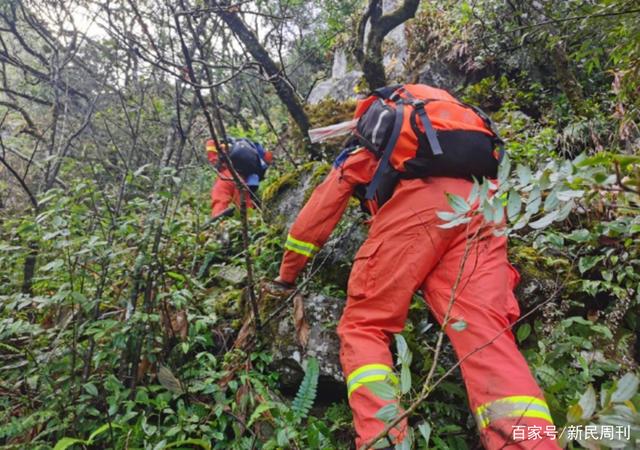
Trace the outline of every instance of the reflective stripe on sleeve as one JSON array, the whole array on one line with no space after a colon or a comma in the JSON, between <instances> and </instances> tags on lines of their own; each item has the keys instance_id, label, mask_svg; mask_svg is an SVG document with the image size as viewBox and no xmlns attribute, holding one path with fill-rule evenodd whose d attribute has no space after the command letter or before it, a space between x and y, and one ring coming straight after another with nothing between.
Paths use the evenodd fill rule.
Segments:
<instances>
[{"instance_id":1,"label":"reflective stripe on sleeve","mask_svg":"<svg viewBox=\"0 0 640 450\"><path fill-rule=\"evenodd\" d=\"M476 409L476 419L481 430L485 428L492 422L504 418L536 418L545 420L551 423L553 423L548 406L545 401L535 397L527 396L509 396L482 405Z\"/></svg>"},{"instance_id":2,"label":"reflective stripe on sleeve","mask_svg":"<svg viewBox=\"0 0 640 450\"><path fill-rule=\"evenodd\" d=\"M347 378L347 382L348 396L350 397L353 392L364 384L372 382L390 380L395 384L397 384L398 380L391 367L383 364L369 364L360 367L353 371Z\"/></svg>"},{"instance_id":3,"label":"reflective stripe on sleeve","mask_svg":"<svg viewBox=\"0 0 640 450\"><path fill-rule=\"evenodd\" d=\"M285 249L286 249L310 258L311 257L320 250L319 247L315 246L314 244L298 240L294 238L289 234L286 241L285 245Z\"/></svg>"}]
</instances>

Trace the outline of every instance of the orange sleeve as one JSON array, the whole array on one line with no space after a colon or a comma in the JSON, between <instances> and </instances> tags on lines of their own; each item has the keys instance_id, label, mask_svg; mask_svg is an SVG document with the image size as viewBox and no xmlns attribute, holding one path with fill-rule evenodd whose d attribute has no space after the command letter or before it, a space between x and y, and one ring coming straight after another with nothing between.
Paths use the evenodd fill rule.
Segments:
<instances>
[{"instance_id":1,"label":"orange sleeve","mask_svg":"<svg viewBox=\"0 0 640 450\"><path fill-rule=\"evenodd\" d=\"M326 178L314 191L308 201L302 209L291 228L285 244L285 251L280 268L280 278L285 282L294 283L299 273L310 259L320 250L341 218L347 206L349 200L356 186L369 183L375 171L378 162L371 153L364 149L359 149L352 152L346 159L342 165L334 166Z\"/></svg>"}]
</instances>

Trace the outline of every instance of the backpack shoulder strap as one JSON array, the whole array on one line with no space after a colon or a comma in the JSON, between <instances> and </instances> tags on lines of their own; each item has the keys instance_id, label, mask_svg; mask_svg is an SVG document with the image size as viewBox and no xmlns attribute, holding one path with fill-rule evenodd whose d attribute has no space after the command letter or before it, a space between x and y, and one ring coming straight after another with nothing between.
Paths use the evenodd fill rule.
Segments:
<instances>
[{"instance_id":1,"label":"backpack shoulder strap","mask_svg":"<svg viewBox=\"0 0 640 450\"><path fill-rule=\"evenodd\" d=\"M388 140L380 161L370 184L368 185L365 196L366 200L372 200L375 196L377 188L389 164L389 159L399 137L401 128L402 128L404 107L403 101L400 99L396 101L395 118L392 132Z\"/></svg>"},{"instance_id":2,"label":"backpack shoulder strap","mask_svg":"<svg viewBox=\"0 0 640 450\"><path fill-rule=\"evenodd\" d=\"M423 125L424 130L432 155L435 157L442 155L443 151L440 144L430 119L428 117L425 110L425 102L421 100L413 100L412 104Z\"/></svg>"}]
</instances>

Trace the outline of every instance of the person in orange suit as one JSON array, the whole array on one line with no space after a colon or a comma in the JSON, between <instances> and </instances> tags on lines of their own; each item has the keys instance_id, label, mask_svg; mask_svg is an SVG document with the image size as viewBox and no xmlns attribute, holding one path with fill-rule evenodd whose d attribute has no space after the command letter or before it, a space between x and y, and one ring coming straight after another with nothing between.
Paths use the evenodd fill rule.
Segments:
<instances>
[{"instance_id":1,"label":"person in orange suit","mask_svg":"<svg viewBox=\"0 0 640 450\"><path fill-rule=\"evenodd\" d=\"M429 177L399 180L391 198L372 216L368 237L356 254L348 283L347 302L337 329L341 344L340 359L346 380L349 403L353 413L357 449L373 438L386 426L374 415L390 401L379 398L367 388L367 383L377 381L398 382L389 348L393 334L403 330L412 296L420 290L438 322L443 322L453 295L453 302L445 329L459 359L471 409L476 419L482 442L486 449L557 449L551 415L542 393L518 349L510 328L519 315L519 308L513 290L519 279L518 272L508 263L506 238L495 236L480 214L474 215L470 223L447 229L438 227L442 222L435 212L451 210L445 194L452 193L468 199L473 182L461 178ZM343 151L325 180L318 186L300 212L287 237L279 275L275 282L291 290L305 265L322 247L340 219L357 187L369 184L376 170L378 159L367 149L355 147ZM391 447L402 440L408 423L404 421L389 432L384 442ZM515 426L529 431L524 438L514 435Z\"/></svg>"},{"instance_id":2,"label":"person in orange suit","mask_svg":"<svg viewBox=\"0 0 640 450\"><path fill-rule=\"evenodd\" d=\"M228 144L221 144L223 151L227 151L234 167L248 188L245 192L245 201L248 208L252 208L257 198L257 189L266 169L272 162L272 152L265 151L260 144L244 139L234 139ZM239 207L240 203L240 193L233 178L230 170L220 159L214 140L206 140L207 159L217 168L218 176L212 187L210 194L211 198L211 219L213 220L229 214L233 211L233 207L228 207L232 202Z\"/></svg>"}]
</instances>

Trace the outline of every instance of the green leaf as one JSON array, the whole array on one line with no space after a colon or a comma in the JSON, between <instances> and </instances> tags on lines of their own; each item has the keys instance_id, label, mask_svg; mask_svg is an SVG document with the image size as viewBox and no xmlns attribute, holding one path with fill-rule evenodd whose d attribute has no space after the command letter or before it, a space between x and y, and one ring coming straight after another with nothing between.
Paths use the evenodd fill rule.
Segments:
<instances>
[{"instance_id":1,"label":"green leaf","mask_svg":"<svg viewBox=\"0 0 640 450\"><path fill-rule=\"evenodd\" d=\"M399 412L398 406L394 402L386 405L381 408L376 412L375 417L385 422L390 422L398 416Z\"/></svg>"},{"instance_id":2,"label":"green leaf","mask_svg":"<svg viewBox=\"0 0 640 450\"><path fill-rule=\"evenodd\" d=\"M605 406L609 403L610 399L611 391L605 387L604 383L600 389L600 404L601 408L605 408Z\"/></svg>"},{"instance_id":3,"label":"green leaf","mask_svg":"<svg viewBox=\"0 0 640 450\"><path fill-rule=\"evenodd\" d=\"M497 224L499 224L503 222L504 216L504 208L502 205L498 205L494 207L494 211L493 222ZM494 199L494 204L496 200L497 201L499 202L498 198Z\"/></svg>"},{"instance_id":4,"label":"green leaf","mask_svg":"<svg viewBox=\"0 0 640 450\"><path fill-rule=\"evenodd\" d=\"M97 397L98 395L98 391L95 385L91 383L87 383L83 385L83 387L86 392L92 396Z\"/></svg>"},{"instance_id":5,"label":"green leaf","mask_svg":"<svg viewBox=\"0 0 640 450\"><path fill-rule=\"evenodd\" d=\"M599 262L603 260L604 256L584 256L579 259L578 263L578 267L581 274L583 274L587 271L595 266Z\"/></svg>"},{"instance_id":6,"label":"green leaf","mask_svg":"<svg viewBox=\"0 0 640 450\"><path fill-rule=\"evenodd\" d=\"M393 450L411 450L413 441L412 437L411 428L409 428L403 440L399 443L395 445L395 449Z\"/></svg>"},{"instance_id":7,"label":"green leaf","mask_svg":"<svg viewBox=\"0 0 640 450\"><path fill-rule=\"evenodd\" d=\"M460 217L460 215L456 213L450 212L439 211L435 213L440 219L446 222L449 222L456 219Z\"/></svg>"},{"instance_id":8,"label":"green leaf","mask_svg":"<svg viewBox=\"0 0 640 450\"><path fill-rule=\"evenodd\" d=\"M569 215L574 208L575 204L573 200L571 200L562 205L558 211L558 216L556 220L561 221L565 220Z\"/></svg>"},{"instance_id":9,"label":"green leaf","mask_svg":"<svg viewBox=\"0 0 640 450\"><path fill-rule=\"evenodd\" d=\"M174 376L170 369L165 366L161 366L157 374L160 384L170 391L179 394L184 394L184 389L181 382Z\"/></svg>"},{"instance_id":10,"label":"green leaf","mask_svg":"<svg viewBox=\"0 0 640 450\"><path fill-rule=\"evenodd\" d=\"M520 195L517 191L511 191L509 193L507 205L507 216L510 221L512 221L519 215L522 203Z\"/></svg>"},{"instance_id":11,"label":"green leaf","mask_svg":"<svg viewBox=\"0 0 640 450\"><path fill-rule=\"evenodd\" d=\"M518 164L516 171L519 181L521 185L527 185L531 181L532 175L530 168L521 164Z\"/></svg>"},{"instance_id":12,"label":"green leaf","mask_svg":"<svg viewBox=\"0 0 640 450\"><path fill-rule=\"evenodd\" d=\"M438 225L439 228L446 229L453 228L459 225L464 224L470 222L472 218L470 217L461 216L456 219L450 222Z\"/></svg>"},{"instance_id":13,"label":"green leaf","mask_svg":"<svg viewBox=\"0 0 640 450\"><path fill-rule=\"evenodd\" d=\"M505 154L499 166L498 171L498 181L500 185L504 184L507 180L509 176L511 169L511 163L510 159L506 153Z\"/></svg>"},{"instance_id":14,"label":"green leaf","mask_svg":"<svg viewBox=\"0 0 640 450\"><path fill-rule=\"evenodd\" d=\"M585 229L577 229L579 230L574 230L566 237L569 239L575 242L582 243L580 242L585 242L589 239L590 235L589 231Z\"/></svg>"},{"instance_id":15,"label":"green leaf","mask_svg":"<svg viewBox=\"0 0 640 450\"><path fill-rule=\"evenodd\" d=\"M284 427L283 429L279 430L276 436L276 438L278 446L283 447L287 446L288 442L289 444L289 439L287 431Z\"/></svg>"},{"instance_id":16,"label":"green leaf","mask_svg":"<svg viewBox=\"0 0 640 450\"><path fill-rule=\"evenodd\" d=\"M531 215L537 213L540 207L542 201L541 192L539 187L535 186L529 194L527 201L527 205L525 209L525 212Z\"/></svg>"},{"instance_id":17,"label":"green leaf","mask_svg":"<svg viewBox=\"0 0 640 450\"><path fill-rule=\"evenodd\" d=\"M166 273L168 277L169 277L177 281L179 281L183 282L186 280L185 276L179 273L171 271L167 271Z\"/></svg>"},{"instance_id":18,"label":"green leaf","mask_svg":"<svg viewBox=\"0 0 640 450\"><path fill-rule=\"evenodd\" d=\"M470 207L466 200L459 196L455 194L446 193L449 205L453 208L454 211L460 214L464 214L470 211Z\"/></svg>"},{"instance_id":19,"label":"green leaf","mask_svg":"<svg viewBox=\"0 0 640 450\"><path fill-rule=\"evenodd\" d=\"M402 364L410 364L411 360L411 353L409 349L406 341L404 337L400 334L395 334L395 338L398 355L398 362Z\"/></svg>"},{"instance_id":20,"label":"green leaf","mask_svg":"<svg viewBox=\"0 0 640 450\"><path fill-rule=\"evenodd\" d=\"M593 386L589 385L589 386L585 392L581 397L578 403L580 406L582 411L581 418L583 419L587 419L591 417L595 411L596 407L596 394Z\"/></svg>"},{"instance_id":21,"label":"green leaf","mask_svg":"<svg viewBox=\"0 0 640 450\"><path fill-rule=\"evenodd\" d=\"M554 189L549 193L545 199L543 208L545 212L549 212L555 209L559 204L559 200L557 195L557 191Z\"/></svg>"},{"instance_id":22,"label":"green leaf","mask_svg":"<svg viewBox=\"0 0 640 450\"><path fill-rule=\"evenodd\" d=\"M292 408L297 417L301 419L305 418L308 414L315 400L317 393L317 387L319 375L319 368L317 360L314 358L309 358L307 362L305 375L292 403Z\"/></svg>"},{"instance_id":23,"label":"green leaf","mask_svg":"<svg viewBox=\"0 0 640 450\"><path fill-rule=\"evenodd\" d=\"M254 422L256 420L261 416L263 412L270 410L272 406L271 403L266 402L264 403L260 403L256 409L255 409L250 418L247 424L247 427L250 427Z\"/></svg>"},{"instance_id":24,"label":"green leaf","mask_svg":"<svg viewBox=\"0 0 640 450\"><path fill-rule=\"evenodd\" d=\"M581 419L583 414L582 409L582 408L579 404L575 404L570 407L569 408L567 412L567 420L569 424L574 423L578 423Z\"/></svg>"},{"instance_id":25,"label":"green leaf","mask_svg":"<svg viewBox=\"0 0 640 450\"><path fill-rule=\"evenodd\" d=\"M425 422L424 422L419 425L418 424L418 429L421 434L425 440L425 445L427 445L427 447L429 442L431 431L431 427L429 423Z\"/></svg>"},{"instance_id":26,"label":"green leaf","mask_svg":"<svg viewBox=\"0 0 640 450\"><path fill-rule=\"evenodd\" d=\"M408 393L411 388L411 373L410 369L408 365L403 365L401 369L400 383L401 387L401 393L404 394Z\"/></svg>"},{"instance_id":27,"label":"green leaf","mask_svg":"<svg viewBox=\"0 0 640 450\"><path fill-rule=\"evenodd\" d=\"M475 179L474 178L473 186L468 198L467 201L468 204L472 205L478 200L480 187L479 182Z\"/></svg>"},{"instance_id":28,"label":"green leaf","mask_svg":"<svg viewBox=\"0 0 640 450\"><path fill-rule=\"evenodd\" d=\"M527 339L531 332L531 325L527 323L524 324L518 328L517 333L517 338L518 342L522 343L523 341Z\"/></svg>"},{"instance_id":29,"label":"green leaf","mask_svg":"<svg viewBox=\"0 0 640 450\"><path fill-rule=\"evenodd\" d=\"M398 393L396 388L387 382L381 381L371 382L363 383L363 385L371 391L375 395L383 400L392 400L396 398Z\"/></svg>"},{"instance_id":30,"label":"green leaf","mask_svg":"<svg viewBox=\"0 0 640 450\"><path fill-rule=\"evenodd\" d=\"M639 380L637 376L632 373L626 373L617 383L616 389L611 396L611 401L616 403L620 403L629 400L637 393L640 380Z\"/></svg>"},{"instance_id":31,"label":"green leaf","mask_svg":"<svg viewBox=\"0 0 640 450\"><path fill-rule=\"evenodd\" d=\"M87 441L87 443L92 444L95 438L106 431L110 429L120 429L124 428L121 425L113 423L112 424L106 423L101 426L94 431L92 432Z\"/></svg>"},{"instance_id":32,"label":"green leaf","mask_svg":"<svg viewBox=\"0 0 640 450\"><path fill-rule=\"evenodd\" d=\"M467 324L466 322L462 320L458 320L451 325L451 328L455 330L456 331L460 332L466 329L467 328Z\"/></svg>"},{"instance_id":33,"label":"green leaf","mask_svg":"<svg viewBox=\"0 0 640 450\"><path fill-rule=\"evenodd\" d=\"M63 438L57 442L53 449L54 450L65 450L70 447L76 444L88 444L88 442L84 440L75 438L63 437L65 438Z\"/></svg>"},{"instance_id":34,"label":"green leaf","mask_svg":"<svg viewBox=\"0 0 640 450\"><path fill-rule=\"evenodd\" d=\"M178 446L193 445L198 446L206 450L210 450L211 446L210 442L202 439L187 439L178 441L168 444L165 448L180 447Z\"/></svg>"},{"instance_id":35,"label":"green leaf","mask_svg":"<svg viewBox=\"0 0 640 450\"><path fill-rule=\"evenodd\" d=\"M582 190L564 190L566 191L561 191L557 193L557 199L561 201L568 201L575 198L580 198L584 196L584 191Z\"/></svg>"},{"instance_id":36,"label":"green leaf","mask_svg":"<svg viewBox=\"0 0 640 450\"><path fill-rule=\"evenodd\" d=\"M548 226L555 221L558 216L558 210L552 212L533 222L529 222L529 226L534 229L540 229L544 228Z\"/></svg>"}]
</instances>

